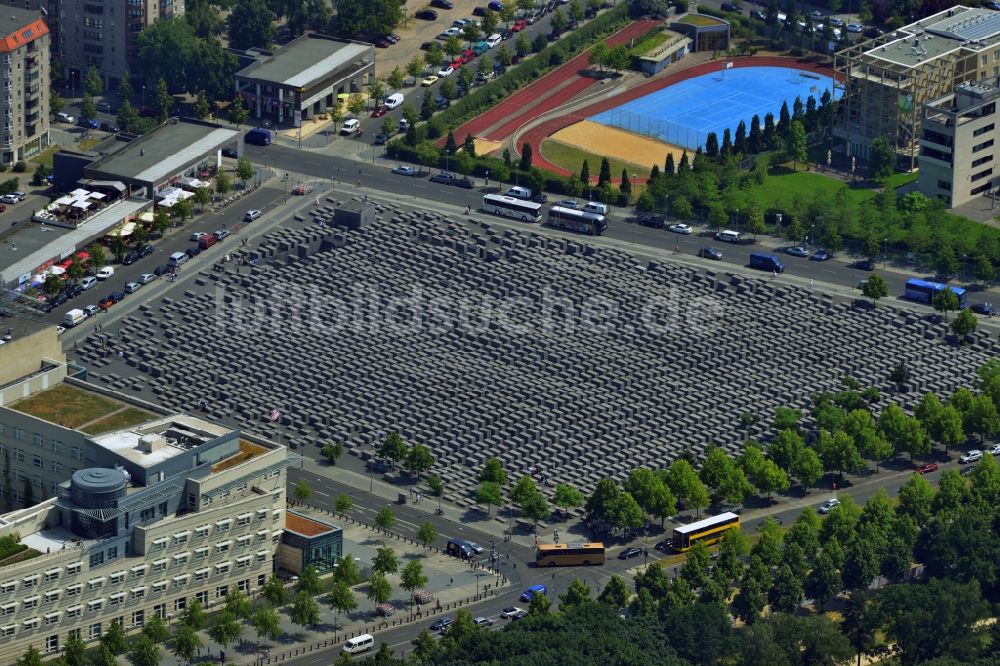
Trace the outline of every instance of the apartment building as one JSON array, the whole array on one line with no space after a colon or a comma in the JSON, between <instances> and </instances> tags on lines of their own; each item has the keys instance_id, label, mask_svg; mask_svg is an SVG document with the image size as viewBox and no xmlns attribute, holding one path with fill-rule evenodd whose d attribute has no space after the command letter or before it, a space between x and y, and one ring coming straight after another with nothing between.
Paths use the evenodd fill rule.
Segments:
<instances>
[{"instance_id":1,"label":"apartment building","mask_svg":"<svg viewBox=\"0 0 1000 666\"><path fill-rule=\"evenodd\" d=\"M184 11L184 0L2 0L4 4L44 12L46 21L52 33L52 53L62 67L67 86L77 95L82 94L82 82L90 66L95 66L111 89L126 70L136 71L134 59L137 54L137 39L142 30L159 19L182 15Z\"/></svg>"},{"instance_id":2,"label":"apartment building","mask_svg":"<svg viewBox=\"0 0 1000 666\"><path fill-rule=\"evenodd\" d=\"M942 200L949 207L959 206L976 197L992 193L1000 183L1000 169L998 163L1000 116L997 112L997 102L1000 97L1000 89L984 84L965 83L957 86L954 92L932 101L924 106L921 128L919 166L920 170L919 189L925 196Z\"/></svg>"},{"instance_id":3,"label":"apartment building","mask_svg":"<svg viewBox=\"0 0 1000 666\"><path fill-rule=\"evenodd\" d=\"M962 83L995 82L1000 76L1000 12L982 8L954 6L874 39L860 41L834 55L835 83L844 89L833 131L834 150L867 160L872 141L877 137L887 137L896 150L900 165L912 170L917 167L924 105L949 93Z\"/></svg>"},{"instance_id":4,"label":"apartment building","mask_svg":"<svg viewBox=\"0 0 1000 666\"><path fill-rule=\"evenodd\" d=\"M0 72L3 88L0 92L0 113L3 123L0 133L0 161L7 166L45 150L49 144L49 94L50 38L48 28L38 12L4 6L0 11Z\"/></svg>"},{"instance_id":5,"label":"apartment building","mask_svg":"<svg viewBox=\"0 0 1000 666\"><path fill-rule=\"evenodd\" d=\"M49 655L59 651L71 633L95 642L112 622L136 629L152 616L173 617L196 600L208 606L221 601L230 590L256 591L273 571L284 533L286 514L286 467L299 459L285 448L192 415L169 413L67 376L67 364L49 358L21 378L0 386L0 474L8 502L24 504L43 496L45 501L0 515L0 537L15 537L0 545L0 663L14 663L30 645ZM340 551L323 555L339 558Z\"/></svg>"}]
</instances>

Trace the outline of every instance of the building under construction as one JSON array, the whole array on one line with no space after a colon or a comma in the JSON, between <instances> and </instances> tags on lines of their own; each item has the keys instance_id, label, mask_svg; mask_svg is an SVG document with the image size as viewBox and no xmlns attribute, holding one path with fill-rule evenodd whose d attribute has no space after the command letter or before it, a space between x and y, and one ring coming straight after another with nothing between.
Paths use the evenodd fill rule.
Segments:
<instances>
[{"instance_id":1,"label":"building under construction","mask_svg":"<svg viewBox=\"0 0 1000 666\"><path fill-rule=\"evenodd\" d=\"M956 6L877 38L860 42L835 54L836 85L842 87L841 107L833 131L834 150L867 160L872 140L884 135L896 149L900 166L912 170L916 168L919 151L920 127L924 104L951 93L959 85L966 82L996 81L1000 76L1000 11Z\"/></svg>"}]
</instances>

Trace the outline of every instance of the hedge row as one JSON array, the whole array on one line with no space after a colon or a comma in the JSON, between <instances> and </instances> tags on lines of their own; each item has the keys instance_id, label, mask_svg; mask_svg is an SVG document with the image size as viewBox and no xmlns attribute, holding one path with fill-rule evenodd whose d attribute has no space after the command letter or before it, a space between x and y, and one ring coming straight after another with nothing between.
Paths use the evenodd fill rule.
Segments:
<instances>
[{"instance_id":1,"label":"hedge row","mask_svg":"<svg viewBox=\"0 0 1000 666\"><path fill-rule=\"evenodd\" d=\"M573 57L597 40L613 33L629 22L627 2L619 4L587 22L516 66L508 69L506 73L469 93L428 121L428 137L435 138L442 136L450 128L454 128L494 107L505 97Z\"/></svg>"}]
</instances>

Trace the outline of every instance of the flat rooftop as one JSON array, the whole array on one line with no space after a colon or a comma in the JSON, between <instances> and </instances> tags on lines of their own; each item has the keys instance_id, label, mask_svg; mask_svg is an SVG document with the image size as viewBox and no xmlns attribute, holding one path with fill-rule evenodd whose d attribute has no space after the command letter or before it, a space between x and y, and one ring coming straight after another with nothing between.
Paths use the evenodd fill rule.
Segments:
<instances>
[{"instance_id":1,"label":"flat rooftop","mask_svg":"<svg viewBox=\"0 0 1000 666\"><path fill-rule=\"evenodd\" d=\"M185 165L192 163L229 142L235 140L240 133L237 129L206 122L188 119L173 118L141 137L130 142L117 151L92 163L86 169L130 180L134 179L149 182L157 182L183 169Z\"/></svg>"},{"instance_id":2,"label":"flat rooftop","mask_svg":"<svg viewBox=\"0 0 1000 666\"><path fill-rule=\"evenodd\" d=\"M0 285L5 285L18 280L19 276L30 273L49 260L57 257L68 248L82 249L89 241L102 237L129 215L152 205L152 201L139 197L133 197L113 203L76 228L71 229L38 223L34 223L4 240L0 247Z\"/></svg>"},{"instance_id":3,"label":"flat rooftop","mask_svg":"<svg viewBox=\"0 0 1000 666\"><path fill-rule=\"evenodd\" d=\"M990 48L1000 42L1000 12L985 9L956 6L896 30L893 34L895 38L865 52L866 56L899 65L914 67L952 52L962 49L975 52Z\"/></svg>"},{"instance_id":4,"label":"flat rooftop","mask_svg":"<svg viewBox=\"0 0 1000 666\"><path fill-rule=\"evenodd\" d=\"M359 61L371 52L371 45L338 39L314 33L307 33L275 51L273 55L259 57L258 61L237 72L236 77L285 86L300 88L308 88L324 79L332 72L353 69L352 63Z\"/></svg>"},{"instance_id":5,"label":"flat rooftop","mask_svg":"<svg viewBox=\"0 0 1000 666\"><path fill-rule=\"evenodd\" d=\"M125 428L100 435L92 438L95 443L105 449L115 453L142 467L154 465L200 445L229 433L231 429L196 417L184 415L171 415L149 423L144 423L141 427ZM151 451L147 450L143 442L156 442Z\"/></svg>"},{"instance_id":6,"label":"flat rooftop","mask_svg":"<svg viewBox=\"0 0 1000 666\"><path fill-rule=\"evenodd\" d=\"M311 537L326 533L335 531L340 528L333 525L322 522L292 511L286 511L286 530L293 532L306 537Z\"/></svg>"},{"instance_id":7,"label":"flat rooftop","mask_svg":"<svg viewBox=\"0 0 1000 666\"><path fill-rule=\"evenodd\" d=\"M64 427L74 429L92 435L132 427L157 418L157 414L94 391L90 391L75 385L63 382L53 387L34 394L27 398L8 404L9 408Z\"/></svg>"}]
</instances>

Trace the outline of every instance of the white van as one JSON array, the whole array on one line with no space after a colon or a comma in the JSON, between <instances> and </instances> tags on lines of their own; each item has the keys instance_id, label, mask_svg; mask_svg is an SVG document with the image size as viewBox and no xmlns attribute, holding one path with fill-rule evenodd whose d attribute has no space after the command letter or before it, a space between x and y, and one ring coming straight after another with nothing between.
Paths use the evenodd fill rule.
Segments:
<instances>
[{"instance_id":1,"label":"white van","mask_svg":"<svg viewBox=\"0 0 1000 666\"><path fill-rule=\"evenodd\" d=\"M344 121L341 127L340 132L341 135L350 135L356 132L360 129L360 124L358 119L351 118Z\"/></svg>"},{"instance_id":2,"label":"white van","mask_svg":"<svg viewBox=\"0 0 1000 666\"><path fill-rule=\"evenodd\" d=\"M189 258L187 254L183 252L176 252L171 254L168 261L169 265L176 268L182 265L187 262Z\"/></svg>"},{"instance_id":3,"label":"white van","mask_svg":"<svg viewBox=\"0 0 1000 666\"><path fill-rule=\"evenodd\" d=\"M722 230L715 235L715 238L720 241L732 243L739 243L741 239L741 233L733 230Z\"/></svg>"},{"instance_id":4,"label":"white van","mask_svg":"<svg viewBox=\"0 0 1000 666\"><path fill-rule=\"evenodd\" d=\"M583 209L584 211L601 215L608 215L608 207L605 203L595 202L591 201L584 205Z\"/></svg>"},{"instance_id":5,"label":"white van","mask_svg":"<svg viewBox=\"0 0 1000 666\"><path fill-rule=\"evenodd\" d=\"M494 33L485 40L487 44L490 48L496 47L502 40L502 36L500 34Z\"/></svg>"},{"instance_id":6,"label":"white van","mask_svg":"<svg viewBox=\"0 0 1000 666\"><path fill-rule=\"evenodd\" d=\"M356 637L349 639L342 648L342 653L355 654L360 653L368 650L372 648L374 644L374 637L370 634L363 634Z\"/></svg>"},{"instance_id":7,"label":"white van","mask_svg":"<svg viewBox=\"0 0 1000 666\"><path fill-rule=\"evenodd\" d=\"M63 325L68 328L74 327L84 321L88 316L80 309L73 309L64 314Z\"/></svg>"},{"instance_id":8,"label":"white van","mask_svg":"<svg viewBox=\"0 0 1000 666\"><path fill-rule=\"evenodd\" d=\"M389 110L394 109L401 105L404 100L404 96L400 93L396 93L385 98L385 105Z\"/></svg>"},{"instance_id":9,"label":"white van","mask_svg":"<svg viewBox=\"0 0 1000 666\"><path fill-rule=\"evenodd\" d=\"M523 187L515 186L509 189L505 194L509 196L524 200L531 200L533 195L532 190Z\"/></svg>"}]
</instances>

